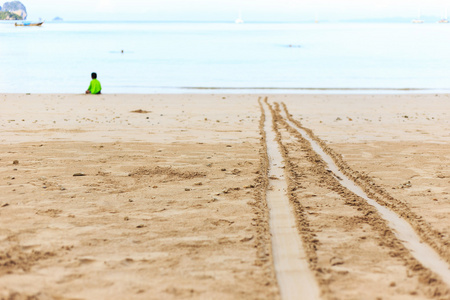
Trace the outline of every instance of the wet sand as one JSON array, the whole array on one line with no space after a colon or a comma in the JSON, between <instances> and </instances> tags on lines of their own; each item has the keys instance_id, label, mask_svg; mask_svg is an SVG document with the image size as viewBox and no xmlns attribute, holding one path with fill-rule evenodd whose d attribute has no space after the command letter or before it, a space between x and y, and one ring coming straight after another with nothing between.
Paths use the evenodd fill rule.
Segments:
<instances>
[{"instance_id":1,"label":"wet sand","mask_svg":"<svg viewBox=\"0 0 450 300\"><path fill-rule=\"evenodd\" d=\"M273 264L268 209L265 199L268 165L265 143L277 143L264 139L258 95L0 95L0 267L0 298L73 299L278 299L280 294ZM269 104L285 103L293 119L314 133L332 152L339 165L363 186L370 186L377 201L405 218L419 234L445 261L450 262L450 195L450 117L450 97L446 95L361 96L353 95L269 95ZM341 187L304 141L290 130L281 118L275 116L280 145L286 164L287 195L295 211L297 226L308 256L308 263L318 282L324 299L450 299L449 287L437 276L417 262L374 209Z\"/></svg>"}]
</instances>

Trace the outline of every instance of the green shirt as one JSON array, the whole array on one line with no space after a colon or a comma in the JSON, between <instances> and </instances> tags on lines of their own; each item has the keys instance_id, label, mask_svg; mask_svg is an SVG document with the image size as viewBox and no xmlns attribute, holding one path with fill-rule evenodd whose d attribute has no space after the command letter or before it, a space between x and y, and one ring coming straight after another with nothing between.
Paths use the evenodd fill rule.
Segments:
<instances>
[{"instance_id":1,"label":"green shirt","mask_svg":"<svg viewBox=\"0 0 450 300\"><path fill-rule=\"evenodd\" d=\"M88 90L92 93L90 94L97 94L102 90L100 82L96 79L93 79L90 83Z\"/></svg>"}]
</instances>

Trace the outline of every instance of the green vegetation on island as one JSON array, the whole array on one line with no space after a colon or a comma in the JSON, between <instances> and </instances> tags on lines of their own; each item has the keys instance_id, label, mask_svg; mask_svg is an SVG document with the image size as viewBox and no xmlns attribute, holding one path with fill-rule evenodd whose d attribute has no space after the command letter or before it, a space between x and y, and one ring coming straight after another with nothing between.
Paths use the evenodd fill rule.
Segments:
<instances>
[{"instance_id":1,"label":"green vegetation on island","mask_svg":"<svg viewBox=\"0 0 450 300\"><path fill-rule=\"evenodd\" d=\"M20 16L14 13L8 12L0 11L0 20L22 20L24 19Z\"/></svg>"},{"instance_id":2,"label":"green vegetation on island","mask_svg":"<svg viewBox=\"0 0 450 300\"><path fill-rule=\"evenodd\" d=\"M5 2L2 7L1 5L0 8L0 20L25 20L27 16L27 14L26 7L19 1L12 1L10 2Z\"/></svg>"}]
</instances>

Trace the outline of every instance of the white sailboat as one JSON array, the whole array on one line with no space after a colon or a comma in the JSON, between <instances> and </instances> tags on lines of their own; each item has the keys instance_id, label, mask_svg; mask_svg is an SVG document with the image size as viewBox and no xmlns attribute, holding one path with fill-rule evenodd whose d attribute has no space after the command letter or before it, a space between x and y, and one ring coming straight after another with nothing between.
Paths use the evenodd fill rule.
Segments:
<instances>
[{"instance_id":1,"label":"white sailboat","mask_svg":"<svg viewBox=\"0 0 450 300\"><path fill-rule=\"evenodd\" d=\"M418 14L418 18L416 19L414 19L410 22L418 24L423 23L424 23L424 20L421 19L421 13L419 9Z\"/></svg>"},{"instance_id":2,"label":"white sailboat","mask_svg":"<svg viewBox=\"0 0 450 300\"><path fill-rule=\"evenodd\" d=\"M440 20L439 19L438 23L449 23L449 21L447 17L447 9L445 9L445 13L444 17Z\"/></svg>"},{"instance_id":3,"label":"white sailboat","mask_svg":"<svg viewBox=\"0 0 450 300\"><path fill-rule=\"evenodd\" d=\"M239 12L238 17L235 21L236 24L240 24L244 23L243 18L242 20L241 10L239 10Z\"/></svg>"}]
</instances>

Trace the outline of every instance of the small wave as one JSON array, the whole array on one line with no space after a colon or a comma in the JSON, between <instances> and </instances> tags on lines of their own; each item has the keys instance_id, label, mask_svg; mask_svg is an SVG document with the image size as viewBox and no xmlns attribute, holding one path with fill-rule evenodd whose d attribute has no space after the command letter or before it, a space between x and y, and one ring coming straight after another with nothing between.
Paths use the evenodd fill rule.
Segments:
<instances>
[{"instance_id":1,"label":"small wave","mask_svg":"<svg viewBox=\"0 0 450 300\"><path fill-rule=\"evenodd\" d=\"M331 87L327 88L321 87L179 87L182 89L205 90L294 90L317 91L419 91L434 90L436 89L422 88L335 88Z\"/></svg>"}]
</instances>

